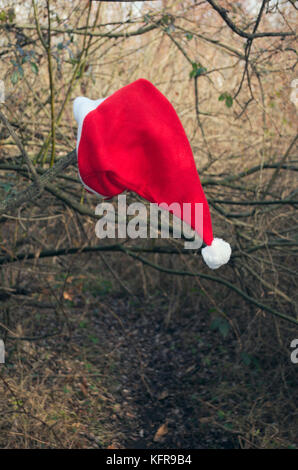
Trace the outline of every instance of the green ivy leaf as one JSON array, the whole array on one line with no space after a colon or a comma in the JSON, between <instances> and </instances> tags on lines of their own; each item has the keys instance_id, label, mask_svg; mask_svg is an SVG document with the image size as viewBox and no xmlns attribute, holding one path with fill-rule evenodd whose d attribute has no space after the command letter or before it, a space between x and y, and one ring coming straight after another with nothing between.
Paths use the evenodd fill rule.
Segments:
<instances>
[{"instance_id":1,"label":"green ivy leaf","mask_svg":"<svg viewBox=\"0 0 298 470\"><path fill-rule=\"evenodd\" d=\"M220 101L225 101L225 105L229 108L231 108L233 104L233 99L231 95L229 93L225 92L221 94L218 99Z\"/></svg>"},{"instance_id":2,"label":"green ivy leaf","mask_svg":"<svg viewBox=\"0 0 298 470\"><path fill-rule=\"evenodd\" d=\"M171 16L169 15L164 15L161 20L161 24L168 25L171 21Z\"/></svg>"},{"instance_id":3,"label":"green ivy leaf","mask_svg":"<svg viewBox=\"0 0 298 470\"><path fill-rule=\"evenodd\" d=\"M151 18L149 14L145 14L147 15L144 15L144 21L147 25L151 20Z\"/></svg>"},{"instance_id":4,"label":"green ivy leaf","mask_svg":"<svg viewBox=\"0 0 298 470\"><path fill-rule=\"evenodd\" d=\"M3 9L0 13L0 21L3 22L7 20L7 15L5 11Z\"/></svg>"},{"instance_id":5,"label":"green ivy leaf","mask_svg":"<svg viewBox=\"0 0 298 470\"><path fill-rule=\"evenodd\" d=\"M12 23L16 17L16 15L14 9L15 8L9 8L8 13L8 18L10 23Z\"/></svg>"},{"instance_id":6,"label":"green ivy leaf","mask_svg":"<svg viewBox=\"0 0 298 470\"><path fill-rule=\"evenodd\" d=\"M193 67L192 71L190 73L190 78L194 78L199 76L208 71L207 70L205 67L203 67L201 63L194 63L196 62L192 63L192 67Z\"/></svg>"},{"instance_id":7,"label":"green ivy leaf","mask_svg":"<svg viewBox=\"0 0 298 470\"><path fill-rule=\"evenodd\" d=\"M70 61L71 64L75 66L77 63L78 65L79 59L77 58L71 58Z\"/></svg>"},{"instance_id":8,"label":"green ivy leaf","mask_svg":"<svg viewBox=\"0 0 298 470\"><path fill-rule=\"evenodd\" d=\"M12 187L13 187L11 183L1 182L0 181L0 185L4 190L4 191L8 193L9 192L11 191Z\"/></svg>"},{"instance_id":9,"label":"green ivy leaf","mask_svg":"<svg viewBox=\"0 0 298 470\"><path fill-rule=\"evenodd\" d=\"M218 330L223 337L224 338L226 338L230 330L230 326L228 322L228 321L221 317L216 317L212 322L210 328L213 330Z\"/></svg>"},{"instance_id":10,"label":"green ivy leaf","mask_svg":"<svg viewBox=\"0 0 298 470\"><path fill-rule=\"evenodd\" d=\"M27 55L28 56L24 56L22 59L21 63L24 64L29 61L30 57Z\"/></svg>"},{"instance_id":11,"label":"green ivy leaf","mask_svg":"<svg viewBox=\"0 0 298 470\"><path fill-rule=\"evenodd\" d=\"M31 69L37 76L39 70L37 65L35 64L37 63L31 62L30 61Z\"/></svg>"},{"instance_id":12,"label":"green ivy leaf","mask_svg":"<svg viewBox=\"0 0 298 470\"><path fill-rule=\"evenodd\" d=\"M20 66L18 66L18 72L19 78L23 78L24 74L24 71L22 67Z\"/></svg>"},{"instance_id":13,"label":"green ivy leaf","mask_svg":"<svg viewBox=\"0 0 298 470\"><path fill-rule=\"evenodd\" d=\"M205 73L206 71L207 73L207 69L204 67L199 67L196 72L195 76L197 77Z\"/></svg>"},{"instance_id":14,"label":"green ivy leaf","mask_svg":"<svg viewBox=\"0 0 298 470\"><path fill-rule=\"evenodd\" d=\"M18 81L19 77L19 75L18 71L14 71L11 77L11 81L14 86Z\"/></svg>"},{"instance_id":15,"label":"green ivy leaf","mask_svg":"<svg viewBox=\"0 0 298 470\"><path fill-rule=\"evenodd\" d=\"M231 423L224 423L223 425L226 429L231 430L233 430L233 424Z\"/></svg>"},{"instance_id":16,"label":"green ivy leaf","mask_svg":"<svg viewBox=\"0 0 298 470\"><path fill-rule=\"evenodd\" d=\"M228 108L231 108L233 104L233 99L231 95L227 95L226 98L225 103Z\"/></svg>"},{"instance_id":17,"label":"green ivy leaf","mask_svg":"<svg viewBox=\"0 0 298 470\"><path fill-rule=\"evenodd\" d=\"M230 328L230 326L228 322L225 321L221 323L219 329L220 332L224 339L225 338L226 338L229 332Z\"/></svg>"},{"instance_id":18,"label":"green ivy leaf","mask_svg":"<svg viewBox=\"0 0 298 470\"><path fill-rule=\"evenodd\" d=\"M241 358L243 363L247 366L250 366L251 362L251 356L244 351L241 354Z\"/></svg>"}]
</instances>

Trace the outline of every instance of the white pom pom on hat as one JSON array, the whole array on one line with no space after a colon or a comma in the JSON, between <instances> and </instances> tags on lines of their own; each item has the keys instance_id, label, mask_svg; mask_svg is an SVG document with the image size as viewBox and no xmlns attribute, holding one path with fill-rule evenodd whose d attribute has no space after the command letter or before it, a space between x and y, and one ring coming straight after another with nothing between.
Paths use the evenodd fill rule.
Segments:
<instances>
[{"instance_id":1,"label":"white pom pom on hat","mask_svg":"<svg viewBox=\"0 0 298 470\"><path fill-rule=\"evenodd\" d=\"M155 86L145 79L140 79L125 86L106 98L97 100L81 97L75 99L73 107L74 115L78 124L77 149L79 175L83 184L87 190L106 198L112 198L126 190L134 192L150 202L158 204L165 203L169 206L176 202L182 209L178 217L194 229L207 246L201 250L204 261L212 269L217 269L230 260L231 246L222 239L213 237L211 217L208 204L199 177L190 145L183 127L176 112L170 102ZM195 223L196 203L202 204L202 226L198 228ZM190 215L183 207L184 203L191 203ZM176 216L175 210L169 209Z\"/></svg>"},{"instance_id":2,"label":"white pom pom on hat","mask_svg":"<svg viewBox=\"0 0 298 470\"><path fill-rule=\"evenodd\" d=\"M221 266L225 264L229 261L231 254L231 248L230 244L222 239L218 238L214 238L211 245L204 247L201 251L202 256L205 262L209 268L213 269L217 269Z\"/></svg>"}]
</instances>

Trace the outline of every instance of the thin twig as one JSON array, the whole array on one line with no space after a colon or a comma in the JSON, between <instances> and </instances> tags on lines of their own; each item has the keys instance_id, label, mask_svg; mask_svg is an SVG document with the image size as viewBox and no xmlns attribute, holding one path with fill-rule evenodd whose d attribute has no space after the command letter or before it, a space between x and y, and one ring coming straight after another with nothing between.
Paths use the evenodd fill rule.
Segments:
<instances>
[{"instance_id":1,"label":"thin twig","mask_svg":"<svg viewBox=\"0 0 298 470\"><path fill-rule=\"evenodd\" d=\"M21 153L36 184L40 187L40 179L33 164L26 151L21 141L8 121L3 113L0 110L0 118L7 128L11 136L15 142L21 152Z\"/></svg>"},{"instance_id":2,"label":"thin twig","mask_svg":"<svg viewBox=\"0 0 298 470\"><path fill-rule=\"evenodd\" d=\"M248 33L238 28L236 24L230 19L227 13L227 10L219 6L215 1L211 0L206 1L212 6L215 11L217 11L222 18L229 27L234 32L240 36L247 39L253 39L265 37L280 37L295 36L295 32L272 32L252 33Z\"/></svg>"}]
</instances>

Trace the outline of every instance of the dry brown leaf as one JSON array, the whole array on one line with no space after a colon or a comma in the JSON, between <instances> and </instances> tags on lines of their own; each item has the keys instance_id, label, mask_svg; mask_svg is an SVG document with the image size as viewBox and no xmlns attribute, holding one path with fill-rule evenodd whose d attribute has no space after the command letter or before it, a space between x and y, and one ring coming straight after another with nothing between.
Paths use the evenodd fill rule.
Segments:
<instances>
[{"instance_id":1,"label":"dry brown leaf","mask_svg":"<svg viewBox=\"0 0 298 470\"><path fill-rule=\"evenodd\" d=\"M81 379L82 382L87 389L88 387L88 385L86 377L83 376Z\"/></svg>"},{"instance_id":2,"label":"dry brown leaf","mask_svg":"<svg viewBox=\"0 0 298 470\"><path fill-rule=\"evenodd\" d=\"M80 388L80 389L84 396L87 397L88 395L88 391L86 387L83 383L81 383L79 384Z\"/></svg>"},{"instance_id":3,"label":"dry brown leaf","mask_svg":"<svg viewBox=\"0 0 298 470\"><path fill-rule=\"evenodd\" d=\"M168 432L168 425L167 423L163 423L158 429L154 436L153 441L156 442L160 442L163 438Z\"/></svg>"},{"instance_id":4,"label":"dry brown leaf","mask_svg":"<svg viewBox=\"0 0 298 470\"><path fill-rule=\"evenodd\" d=\"M63 294L63 298L66 300L72 301L73 299L73 294L70 293L66 291L64 291Z\"/></svg>"},{"instance_id":5,"label":"dry brown leaf","mask_svg":"<svg viewBox=\"0 0 298 470\"><path fill-rule=\"evenodd\" d=\"M210 417L203 417L199 419L199 422L202 423L208 423L213 420L212 419L211 417Z\"/></svg>"},{"instance_id":6,"label":"dry brown leaf","mask_svg":"<svg viewBox=\"0 0 298 470\"><path fill-rule=\"evenodd\" d=\"M121 447L119 443L115 442L113 442L106 448L109 449L120 449L124 447Z\"/></svg>"},{"instance_id":7,"label":"dry brown leaf","mask_svg":"<svg viewBox=\"0 0 298 470\"><path fill-rule=\"evenodd\" d=\"M158 396L158 400L162 400L168 397L169 396L169 392L167 390L163 390Z\"/></svg>"},{"instance_id":8,"label":"dry brown leaf","mask_svg":"<svg viewBox=\"0 0 298 470\"><path fill-rule=\"evenodd\" d=\"M81 423L77 422L75 423L74 424L73 422L72 427L77 429L81 427Z\"/></svg>"}]
</instances>

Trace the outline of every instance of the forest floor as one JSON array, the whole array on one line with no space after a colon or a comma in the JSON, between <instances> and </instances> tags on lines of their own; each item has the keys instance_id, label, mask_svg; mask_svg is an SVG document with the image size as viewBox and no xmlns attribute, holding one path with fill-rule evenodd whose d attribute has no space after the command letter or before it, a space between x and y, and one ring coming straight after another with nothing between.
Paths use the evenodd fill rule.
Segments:
<instances>
[{"instance_id":1,"label":"forest floor","mask_svg":"<svg viewBox=\"0 0 298 470\"><path fill-rule=\"evenodd\" d=\"M253 342L217 321L212 321L199 290L187 294L176 304L161 292L138 292L132 295L114 289L110 280L98 281L79 275L66 278L57 276L50 287L45 287L45 281L35 284L38 294L16 296L6 300L6 324L9 330L17 332L21 340L16 341L11 337L6 339L6 365L1 367L1 405L0 447L40 448L182 448L296 448L297 442L297 367L280 354L279 346L264 338L264 345L255 354ZM196 297L198 306L195 312L188 301L188 294ZM271 317L259 319L262 323L272 324ZM62 302L57 296L62 285ZM255 323L255 341L258 328ZM60 310L55 307L55 297Z\"/></svg>"}]
</instances>

